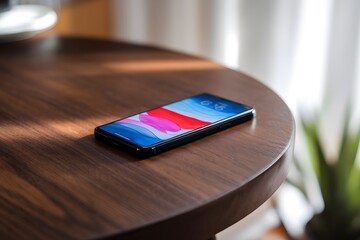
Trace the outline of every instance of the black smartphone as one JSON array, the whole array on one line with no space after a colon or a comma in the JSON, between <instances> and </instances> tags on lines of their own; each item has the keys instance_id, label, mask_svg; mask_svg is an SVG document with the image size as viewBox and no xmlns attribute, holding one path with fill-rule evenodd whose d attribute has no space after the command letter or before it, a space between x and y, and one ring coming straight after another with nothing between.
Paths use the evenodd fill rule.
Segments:
<instances>
[{"instance_id":1,"label":"black smartphone","mask_svg":"<svg viewBox=\"0 0 360 240\"><path fill-rule=\"evenodd\" d=\"M94 133L96 138L126 150L140 158L146 158L165 151L180 145L187 143L245 121L252 119L255 114L255 109L249 106L206 93L204 93L187 98L122 119L96 127Z\"/></svg>"}]
</instances>

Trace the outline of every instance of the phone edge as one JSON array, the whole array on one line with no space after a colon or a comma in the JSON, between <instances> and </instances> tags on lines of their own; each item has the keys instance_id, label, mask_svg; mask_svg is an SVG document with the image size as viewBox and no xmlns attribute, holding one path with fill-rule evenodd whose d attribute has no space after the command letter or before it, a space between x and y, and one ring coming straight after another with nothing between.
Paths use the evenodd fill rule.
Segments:
<instances>
[{"instance_id":1,"label":"phone edge","mask_svg":"<svg viewBox=\"0 0 360 240\"><path fill-rule=\"evenodd\" d=\"M180 136L177 138L172 139L167 142L147 147L138 146L113 135L107 132L100 129L102 125L95 128L94 131L95 138L99 140L126 151L132 154L141 159L150 157L158 154L186 144L226 129L239 124L250 120L256 115L256 111L254 108L247 106L250 110L246 113L211 126L194 132L189 133L188 135Z\"/></svg>"}]
</instances>

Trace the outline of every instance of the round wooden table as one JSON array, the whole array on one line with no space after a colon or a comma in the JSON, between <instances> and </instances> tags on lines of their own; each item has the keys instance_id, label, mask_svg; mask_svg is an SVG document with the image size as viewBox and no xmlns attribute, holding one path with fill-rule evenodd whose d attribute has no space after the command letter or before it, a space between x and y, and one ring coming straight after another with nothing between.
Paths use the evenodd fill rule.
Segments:
<instances>
[{"instance_id":1,"label":"round wooden table","mask_svg":"<svg viewBox=\"0 0 360 240\"><path fill-rule=\"evenodd\" d=\"M88 239L101 238L174 240L179 239L206 239L233 224L254 210L270 197L285 179L290 165L294 135L294 122L288 107L274 92L249 76L220 66L204 59L156 48L110 41L51 36L47 38L0 44L0 239ZM257 109L257 116L252 120L194 142L144 160L139 160L126 153L95 140L92 133L96 126L183 98L203 92L208 92L253 106Z\"/></svg>"}]
</instances>

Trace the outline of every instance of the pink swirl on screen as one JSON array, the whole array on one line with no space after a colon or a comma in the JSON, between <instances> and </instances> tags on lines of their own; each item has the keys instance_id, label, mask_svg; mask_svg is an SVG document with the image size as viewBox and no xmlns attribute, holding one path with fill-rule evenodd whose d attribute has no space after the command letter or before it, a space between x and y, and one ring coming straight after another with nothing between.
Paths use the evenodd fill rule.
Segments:
<instances>
[{"instance_id":1,"label":"pink swirl on screen","mask_svg":"<svg viewBox=\"0 0 360 240\"><path fill-rule=\"evenodd\" d=\"M161 117L152 116L144 114L140 114L139 117L140 121L143 123L151 126L162 132L166 132L165 133L168 131L171 132L177 132L181 130L181 128L175 123L171 121Z\"/></svg>"}]
</instances>

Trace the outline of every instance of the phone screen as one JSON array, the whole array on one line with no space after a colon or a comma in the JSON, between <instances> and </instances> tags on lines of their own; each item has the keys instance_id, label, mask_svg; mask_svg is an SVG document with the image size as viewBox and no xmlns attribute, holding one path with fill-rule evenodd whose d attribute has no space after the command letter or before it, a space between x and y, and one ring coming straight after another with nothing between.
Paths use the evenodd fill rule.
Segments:
<instances>
[{"instance_id":1,"label":"phone screen","mask_svg":"<svg viewBox=\"0 0 360 240\"><path fill-rule=\"evenodd\" d=\"M108 124L99 127L100 129L141 147L148 147L179 136L216 123L221 121L238 115L251 109L244 105L208 94L200 94L157 108L146 111Z\"/></svg>"}]
</instances>

